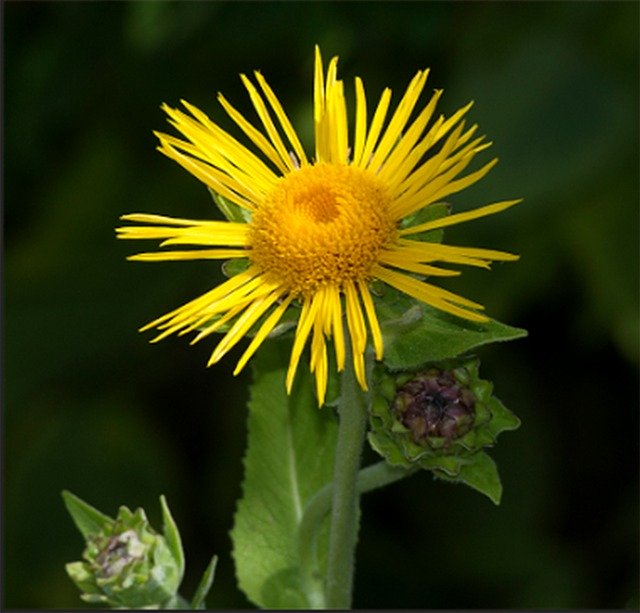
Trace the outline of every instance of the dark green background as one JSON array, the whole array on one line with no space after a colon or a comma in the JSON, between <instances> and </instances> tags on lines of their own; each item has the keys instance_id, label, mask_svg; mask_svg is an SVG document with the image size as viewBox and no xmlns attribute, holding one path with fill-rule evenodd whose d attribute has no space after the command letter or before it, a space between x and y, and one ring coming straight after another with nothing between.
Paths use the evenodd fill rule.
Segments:
<instances>
[{"instance_id":1,"label":"dark green background","mask_svg":"<svg viewBox=\"0 0 640 613\"><path fill-rule=\"evenodd\" d=\"M242 476L248 372L234 380L230 374L240 349L213 369L204 369L212 343L190 347L183 337L151 346L136 327L206 290L220 278L216 263L128 264L124 258L139 246L113 239L120 213L149 212L204 219L215 213L206 190L183 170L154 151L153 130L167 126L158 105L187 99L228 126L214 93L221 91L244 112L251 109L237 74L261 68L310 146L313 44L319 43L326 58L340 54L340 71L351 96L354 75L363 77L372 102L388 84L397 98L417 69L431 66L430 88L445 87L440 109L449 114L472 98L477 103L469 116L493 142L501 163L483 182L450 200L460 209L521 196L526 203L499 216L448 231L448 242L506 249L523 255L519 263L494 266L493 272L468 271L450 287L485 304L493 317L530 330L529 339L482 349L482 376L494 380L497 395L524 421L520 431L504 434L494 451L506 488L500 508L471 490L419 475L364 498L354 605L367 608L637 607L638 485L638 3L531 3L201 2L4 3L5 351L4 424L4 605L11 608L70 607L82 605L62 566L81 555L82 541L63 508L59 491L68 489L112 515L120 504L145 507L158 525L158 496L164 492L182 531L187 557L186 595L190 596L210 554L221 556L210 607L250 607L235 587L228 535Z\"/></svg>"}]
</instances>

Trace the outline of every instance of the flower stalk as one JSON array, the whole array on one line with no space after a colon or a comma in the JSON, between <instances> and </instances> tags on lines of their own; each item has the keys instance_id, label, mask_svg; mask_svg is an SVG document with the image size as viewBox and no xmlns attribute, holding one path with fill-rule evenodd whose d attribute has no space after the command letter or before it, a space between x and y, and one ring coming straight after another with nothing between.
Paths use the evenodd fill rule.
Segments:
<instances>
[{"instance_id":1,"label":"flower stalk","mask_svg":"<svg viewBox=\"0 0 640 613\"><path fill-rule=\"evenodd\" d=\"M323 519L331 511L334 487L332 482L326 485L317 492L307 504L298 532L300 547L299 554L303 585L310 609L327 609L323 578L317 572L318 563L317 556L317 541ZM361 469L358 473L356 486L358 496L373 490L389 485L414 474L418 468L408 469L401 467L392 466L385 461L381 461Z\"/></svg>"},{"instance_id":2,"label":"flower stalk","mask_svg":"<svg viewBox=\"0 0 640 613\"><path fill-rule=\"evenodd\" d=\"M350 609L352 600L353 577L355 568L355 550L358 534L359 495L357 484L362 452L368 420L369 393L361 391L349 359L347 358L341 380L341 393L338 410L339 414L339 426L336 450L333 486L333 496L327 565L326 588L326 607L330 609Z\"/></svg>"}]
</instances>

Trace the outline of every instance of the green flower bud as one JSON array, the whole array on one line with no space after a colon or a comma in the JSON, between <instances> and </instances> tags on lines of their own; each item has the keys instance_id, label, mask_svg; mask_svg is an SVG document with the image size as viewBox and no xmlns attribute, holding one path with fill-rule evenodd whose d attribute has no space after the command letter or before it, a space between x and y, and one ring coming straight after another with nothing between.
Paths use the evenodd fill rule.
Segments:
<instances>
[{"instance_id":1,"label":"green flower bud","mask_svg":"<svg viewBox=\"0 0 640 613\"><path fill-rule=\"evenodd\" d=\"M86 547L83 553L84 561L67 564L66 568L69 575L83 593L81 597L84 601L119 608L159 608L176 599L184 568L184 563L179 537L163 498L163 513L165 517L165 535L159 534L150 526L144 510L140 508L133 513L126 507L120 507L116 520L103 515L82 501L65 492L65 500L75 522L85 537Z\"/></svg>"}]
</instances>

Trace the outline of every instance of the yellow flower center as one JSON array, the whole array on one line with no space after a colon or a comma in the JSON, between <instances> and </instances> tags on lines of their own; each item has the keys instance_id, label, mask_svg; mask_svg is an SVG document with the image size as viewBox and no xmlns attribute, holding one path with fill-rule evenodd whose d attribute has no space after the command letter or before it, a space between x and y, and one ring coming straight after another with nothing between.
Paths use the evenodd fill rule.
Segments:
<instances>
[{"instance_id":1,"label":"yellow flower center","mask_svg":"<svg viewBox=\"0 0 640 613\"><path fill-rule=\"evenodd\" d=\"M279 182L254 214L250 225L249 244L251 248L250 259L264 271L274 275L275 279L296 295L309 294L326 285L341 287L345 281L366 278L371 268L377 261L380 249L396 237L396 224L389 214L390 195L384 184L371 172L350 166L321 163L294 171Z\"/></svg>"}]
</instances>

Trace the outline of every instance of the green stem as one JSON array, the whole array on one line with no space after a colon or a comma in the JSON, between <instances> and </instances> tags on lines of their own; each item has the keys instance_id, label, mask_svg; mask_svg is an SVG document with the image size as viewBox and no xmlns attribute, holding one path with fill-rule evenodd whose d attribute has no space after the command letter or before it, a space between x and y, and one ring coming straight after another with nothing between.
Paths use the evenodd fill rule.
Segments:
<instances>
[{"instance_id":1,"label":"green stem","mask_svg":"<svg viewBox=\"0 0 640 613\"><path fill-rule=\"evenodd\" d=\"M300 556L301 566L306 593L312 609L326 609L323 580L317 573L318 565L316 551L318 534L322 525L322 520L330 512L333 495L333 483L329 483L319 490L308 502L299 528ZM392 483L409 476L418 470L392 466L383 460L359 471L356 486L358 494L362 494Z\"/></svg>"},{"instance_id":2,"label":"green stem","mask_svg":"<svg viewBox=\"0 0 640 613\"><path fill-rule=\"evenodd\" d=\"M367 423L368 395L361 391L351 364L350 356L347 356L346 365L341 378L341 394L338 408L339 416L339 425L335 461L326 581L326 607L333 609L347 609L351 608L355 548L357 540L359 503L359 495L356 487Z\"/></svg>"},{"instance_id":3,"label":"green stem","mask_svg":"<svg viewBox=\"0 0 640 613\"><path fill-rule=\"evenodd\" d=\"M363 494L390 484L414 474L420 468L410 469L389 465L386 459L359 470L356 487L358 494ZM333 491L333 483L328 483L311 498L307 504L300 528L306 534L311 534L307 530L311 531L315 530L318 523L331 508L331 503Z\"/></svg>"}]
</instances>

